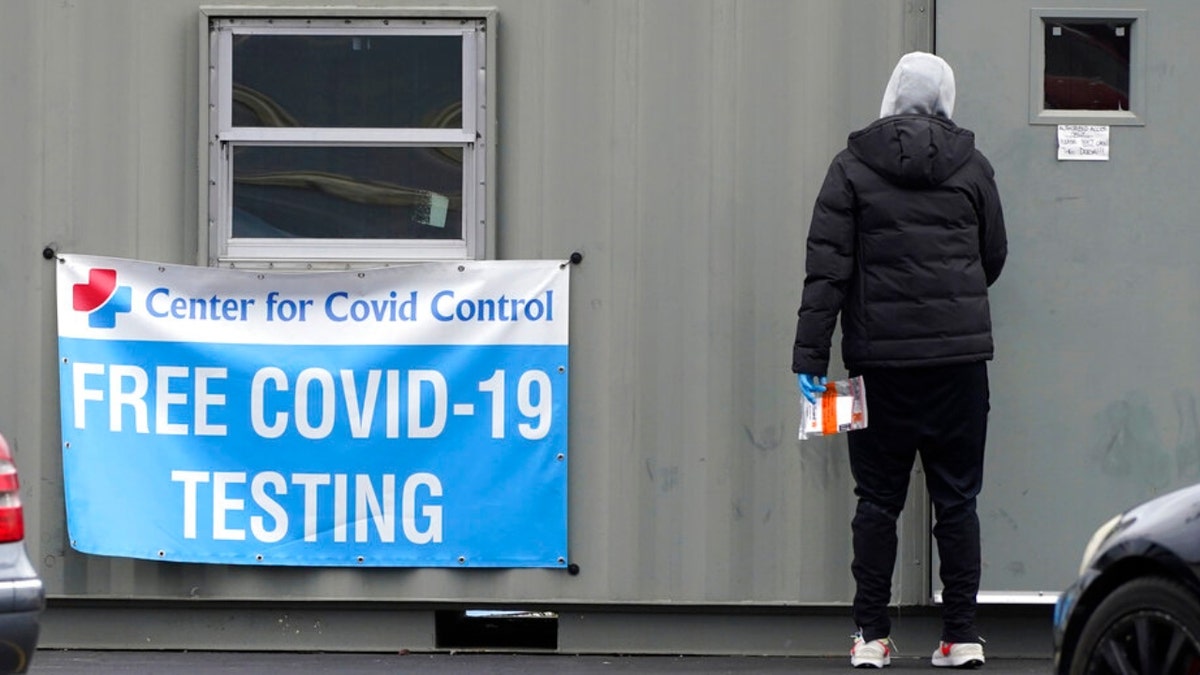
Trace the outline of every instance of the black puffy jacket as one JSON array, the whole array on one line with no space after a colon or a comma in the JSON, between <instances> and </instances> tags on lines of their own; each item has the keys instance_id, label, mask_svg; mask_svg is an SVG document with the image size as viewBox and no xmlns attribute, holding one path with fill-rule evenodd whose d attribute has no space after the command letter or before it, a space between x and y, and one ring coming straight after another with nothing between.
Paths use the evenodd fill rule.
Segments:
<instances>
[{"instance_id":1,"label":"black puffy jacket","mask_svg":"<svg viewBox=\"0 0 1200 675\"><path fill-rule=\"evenodd\" d=\"M832 334L840 312L842 328L842 355L847 369L949 365L992 359L993 353L988 288L1000 274L1008 250L1000 200L990 164L975 147L973 133L940 116L911 114L886 117L849 136L848 146L833 159L815 205L807 243L806 275L793 352L793 372L818 375L827 373Z\"/></svg>"}]
</instances>

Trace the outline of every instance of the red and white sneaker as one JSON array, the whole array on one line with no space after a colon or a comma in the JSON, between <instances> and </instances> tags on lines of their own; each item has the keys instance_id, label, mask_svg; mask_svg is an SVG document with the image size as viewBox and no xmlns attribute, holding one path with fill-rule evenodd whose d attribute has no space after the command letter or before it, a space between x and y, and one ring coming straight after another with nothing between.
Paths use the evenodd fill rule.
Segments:
<instances>
[{"instance_id":1,"label":"red and white sneaker","mask_svg":"<svg viewBox=\"0 0 1200 675\"><path fill-rule=\"evenodd\" d=\"M851 665L856 668L863 668L868 667L881 668L890 665L892 652L894 645L888 637L865 642L860 632L853 636L854 642L851 651Z\"/></svg>"},{"instance_id":2,"label":"red and white sneaker","mask_svg":"<svg viewBox=\"0 0 1200 675\"><path fill-rule=\"evenodd\" d=\"M982 644L977 642L971 643L950 643L942 641L933 653L932 658L932 665L936 667L971 668L981 667L985 661L984 652Z\"/></svg>"}]
</instances>

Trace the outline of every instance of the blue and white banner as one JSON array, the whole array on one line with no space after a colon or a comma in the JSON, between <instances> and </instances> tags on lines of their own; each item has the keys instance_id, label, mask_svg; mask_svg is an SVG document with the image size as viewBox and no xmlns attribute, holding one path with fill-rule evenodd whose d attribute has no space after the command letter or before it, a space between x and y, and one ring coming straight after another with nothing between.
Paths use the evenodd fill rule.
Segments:
<instances>
[{"instance_id":1,"label":"blue and white banner","mask_svg":"<svg viewBox=\"0 0 1200 675\"><path fill-rule=\"evenodd\" d=\"M64 483L71 546L85 553L185 562L314 566L446 567L564 567L567 563L567 422L569 266L558 261L507 261L428 263L347 272L269 273L161 264L68 254L58 258L57 290Z\"/></svg>"}]
</instances>

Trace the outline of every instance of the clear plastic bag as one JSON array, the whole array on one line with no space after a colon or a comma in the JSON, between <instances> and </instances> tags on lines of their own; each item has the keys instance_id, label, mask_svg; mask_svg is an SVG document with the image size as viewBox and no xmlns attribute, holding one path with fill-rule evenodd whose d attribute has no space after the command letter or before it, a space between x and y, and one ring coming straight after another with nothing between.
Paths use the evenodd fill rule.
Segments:
<instances>
[{"instance_id":1,"label":"clear plastic bag","mask_svg":"<svg viewBox=\"0 0 1200 675\"><path fill-rule=\"evenodd\" d=\"M799 440L846 432L867 427L868 420L865 390L865 385L861 376L848 379L828 382L825 391L814 405L801 395L801 422L799 432Z\"/></svg>"}]
</instances>

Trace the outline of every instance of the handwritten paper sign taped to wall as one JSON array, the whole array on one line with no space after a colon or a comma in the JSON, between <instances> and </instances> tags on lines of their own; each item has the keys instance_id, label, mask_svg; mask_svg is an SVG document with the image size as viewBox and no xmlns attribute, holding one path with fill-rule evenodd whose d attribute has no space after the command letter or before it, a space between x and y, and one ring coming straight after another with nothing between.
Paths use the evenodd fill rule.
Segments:
<instances>
[{"instance_id":1,"label":"handwritten paper sign taped to wall","mask_svg":"<svg viewBox=\"0 0 1200 675\"><path fill-rule=\"evenodd\" d=\"M1106 125L1079 125L1067 124L1058 126L1057 133L1058 154L1057 159L1061 161L1107 161L1109 157L1109 143L1110 127Z\"/></svg>"}]
</instances>

